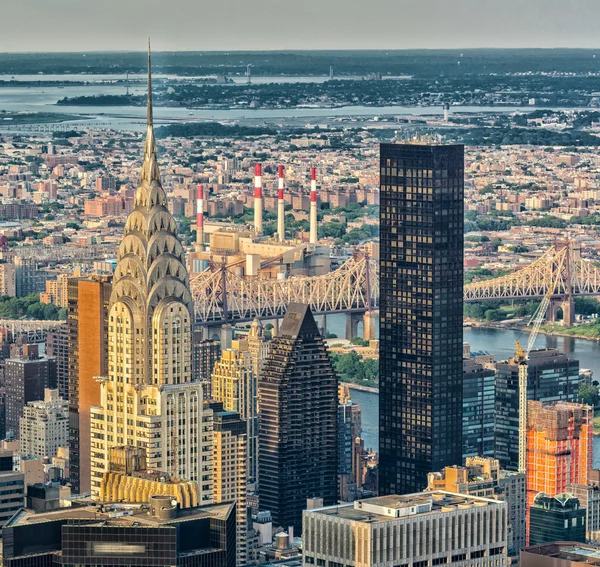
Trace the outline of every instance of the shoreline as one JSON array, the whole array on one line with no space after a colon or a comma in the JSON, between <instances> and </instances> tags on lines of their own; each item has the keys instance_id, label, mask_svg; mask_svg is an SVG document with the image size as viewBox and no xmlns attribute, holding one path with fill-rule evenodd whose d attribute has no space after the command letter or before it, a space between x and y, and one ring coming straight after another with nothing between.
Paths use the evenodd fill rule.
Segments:
<instances>
[{"instance_id":1,"label":"shoreline","mask_svg":"<svg viewBox=\"0 0 600 567\"><path fill-rule=\"evenodd\" d=\"M465 328L485 328L503 330L507 330L520 331L528 334L531 333L531 328L515 325L506 325L484 324L476 323L478 324L470 324L462 327ZM586 340L594 342L600 342L600 337L591 337L577 334L563 333L555 331L547 331L540 327L538 333L550 336L557 336L574 338L582 340Z\"/></svg>"},{"instance_id":2,"label":"shoreline","mask_svg":"<svg viewBox=\"0 0 600 567\"><path fill-rule=\"evenodd\" d=\"M369 386L365 386L363 385L350 382L341 382L340 380L339 384L347 387L351 389L362 391L370 393L379 394L379 389L374 387Z\"/></svg>"}]
</instances>

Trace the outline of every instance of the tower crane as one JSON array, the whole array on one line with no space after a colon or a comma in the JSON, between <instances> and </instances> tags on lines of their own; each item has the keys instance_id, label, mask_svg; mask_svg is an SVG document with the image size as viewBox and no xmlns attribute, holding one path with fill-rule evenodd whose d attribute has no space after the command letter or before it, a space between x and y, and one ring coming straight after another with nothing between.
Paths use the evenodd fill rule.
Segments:
<instances>
[{"instance_id":1,"label":"tower crane","mask_svg":"<svg viewBox=\"0 0 600 567\"><path fill-rule=\"evenodd\" d=\"M526 466L527 422L527 396L528 374L528 359L537 337L541 325L551 301L551 298L554 292L554 286L550 286L549 290L527 324L533 326L524 352L518 340L516 341L515 358L518 364L519 409L519 445L518 468L519 472L525 472Z\"/></svg>"}]
</instances>

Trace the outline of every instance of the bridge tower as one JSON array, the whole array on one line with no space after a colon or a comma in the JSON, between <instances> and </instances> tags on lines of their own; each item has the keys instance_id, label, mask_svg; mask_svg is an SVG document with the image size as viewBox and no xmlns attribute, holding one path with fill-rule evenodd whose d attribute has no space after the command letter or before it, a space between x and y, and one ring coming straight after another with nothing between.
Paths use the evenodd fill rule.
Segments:
<instances>
[{"instance_id":1,"label":"bridge tower","mask_svg":"<svg viewBox=\"0 0 600 567\"><path fill-rule=\"evenodd\" d=\"M568 327L572 326L575 320L575 313L572 274L572 264L574 259L573 242L569 240L564 240L555 242L556 256L552 268L554 284L560 287L557 294L552 297L549 306L546 319L548 323L555 323L557 319L558 310L562 308L563 314L563 325Z\"/></svg>"}]
</instances>

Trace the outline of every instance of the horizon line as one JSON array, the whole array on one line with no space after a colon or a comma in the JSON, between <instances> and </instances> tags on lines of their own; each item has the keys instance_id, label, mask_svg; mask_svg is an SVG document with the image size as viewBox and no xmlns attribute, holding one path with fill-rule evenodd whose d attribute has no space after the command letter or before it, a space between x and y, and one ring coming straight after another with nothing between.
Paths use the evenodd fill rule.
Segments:
<instances>
[{"instance_id":1,"label":"horizon line","mask_svg":"<svg viewBox=\"0 0 600 567\"><path fill-rule=\"evenodd\" d=\"M467 47L422 47L400 48L362 48L358 47L336 48L319 48L315 49L297 48L234 49L183 49L153 50L153 54L178 53L216 53L220 54L239 53L282 53L291 52L304 53L327 52L408 52L421 51L425 52L480 51L553 51L561 50L566 51L589 51L600 50L600 44L596 47L579 47L557 46L550 47L536 46L519 46L511 47L489 46ZM105 54L132 53L147 54L147 49L95 49L78 51L68 50L34 51L28 50L0 51L0 55L19 54L19 55L58 54Z\"/></svg>"}]
</instances>

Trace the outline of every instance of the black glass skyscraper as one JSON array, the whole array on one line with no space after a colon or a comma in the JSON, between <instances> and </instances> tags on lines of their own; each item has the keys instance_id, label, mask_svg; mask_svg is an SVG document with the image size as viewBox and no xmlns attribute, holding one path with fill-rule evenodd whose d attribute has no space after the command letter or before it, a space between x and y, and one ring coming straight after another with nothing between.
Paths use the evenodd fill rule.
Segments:
<instances>
[{"instance_id":1,"label":"black glass skyscraper","mask_svg":"<svg viewBox=\"0 0 600 567\"><path fill-rule=\"evenodd\" d=\"M427 473L461 462L462 410L462 365L464 154L463 145L382 144L380 150L381 197L380 220L380 444L379 478L380 494L403 494L421 490L427 485Z\"/></svg>"}]
</instances>

